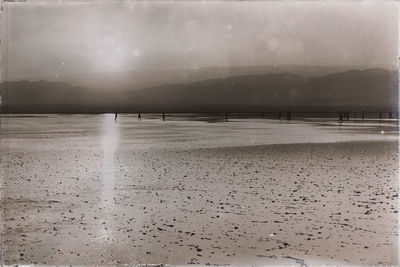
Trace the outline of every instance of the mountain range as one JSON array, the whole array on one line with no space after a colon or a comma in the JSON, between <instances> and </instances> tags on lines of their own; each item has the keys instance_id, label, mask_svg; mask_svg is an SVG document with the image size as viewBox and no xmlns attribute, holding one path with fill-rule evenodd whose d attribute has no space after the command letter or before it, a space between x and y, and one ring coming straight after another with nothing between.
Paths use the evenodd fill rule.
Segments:
<instances>
[{"instance_id":1,"label":"mountain range","mask_svg":"<svg viewBox=\"0 0 400 267\"><path fill-rule=\"evenodd\" d=\"M318 76L304 76L288 72L231 76L220 78L183 83L168 83L144 88L140 90L128 88L124 89L100 88L96 89L71 85L67 83L42 81L8 81L0 84L2 103L1 112L6 113L92 113L115 112L254 112L286 110L301 111L321 111L363 110L368 111L385 110L389 111L397 109L398 101L398 73L394 71L375 69L353 70Z\"/></svg>"},{"instance_id":2,"label":"mountain range","mask_svg":"<svg viewBox=\"0 0 400 267\"><path fill-rule=\"evenodd\" d=\"M289 72L304 77L317 77L345 71L352 69L366 69L369 67L361 66L325 66L303 65L245 65L243 66L219 66L203 67L187 69L143 69L137 70L115 71L96 73L58 73L57 76L51 75L45 77L25 76L26 80L36 81L43 80L50 82L57 82L72 83L76 86L99 89L127 90L134 91L140 90L144 88L156 86L168 83L188 83L213 79L218 79L226 77L253 75L276 74ZM390 69L391 66L380 66L381 69Z\"/></svg>"}]
</instances>

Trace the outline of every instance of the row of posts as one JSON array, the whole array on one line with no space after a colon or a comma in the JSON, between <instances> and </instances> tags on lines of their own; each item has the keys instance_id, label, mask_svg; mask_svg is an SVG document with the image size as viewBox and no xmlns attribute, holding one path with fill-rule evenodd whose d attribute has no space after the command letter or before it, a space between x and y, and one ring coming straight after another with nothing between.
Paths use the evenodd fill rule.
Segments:
<instances>
[{"instance_id":1,"label":"row of posts","mask_svg":"<svg viewBox=\"0 0 400 267\"><path fill-rule=\"evenodd\" d=\"M286 113L286 118L287 120L291 120L291 113L292 112L288 111ZM281 120L283 120L284 119L283 112L279 112L278 114L278 118ZM225 115L225 121L228 121L229 115L228 117L228 112L226 112ZM261 112L261 118L264 118L264 112Z\"/></svg>"},{"instance_id":2,"label":"row of posts","mask_svg":"<svg viewBox=\"0 0 400 267\"><path fill-rule=\"evenodd\" d=\"M165 121L166 120L166 116L164 112L162 114L162 120ZM138 119L140 122L141 118L141 114L139 111L138 115Z\"/></svg>"},{"instance_id":3,"label":"row of posts","mask_svg":"<svg viewBox=\"0 0 400 267\"><path fill-rule=\"evenodd\" d=\"M348 112L339 112L338 116L338 120L340 124L341 123L344 121L349 121L350 119L350 113ZM394 118L394 114L396 114L395 117L398 121L399 117L399 111L395 111L397 112L387 112L389 120ZM385 112L378 112L379 120L381 121L383 118L384 113L387 113ZM361 117L361 121L365 121L365 113L364 111L360 113ZM357 120L357 112L354 112L354 120Z\"/></svg>"},{"instance_id":4,"label":"row of posts","mask_svg":"<svg viewBox=\"0 0 400 267\"><path fill-rule=\"evenodd\" d=\"M338 115L338 120L341 124L344 121L350 121L350 112L339 112ZM291 120L293 114L289 111L286 112L279 112L278 115L278 119L280 120L284 120L282 119L286 118L286 120ZM362 121L366 120L365 119L365 112L361 112L360 116ZM225 121L228 121L229 117L229 113L227 111L225 114ZM389 112L388 115L389 119L393 119L393 114L394 112ZM379 112L379 120L382 120L383 116L383 112ZM163 111L162 116L162 120L165 121L166 119L166 115ZM395 112L396 116L397 119L399 119L399 111ZM358 113L354 112L354 120L358 119L357 118L357 114ZM141 113L138 113L138 120L141 120ZM264 112L262 112L260 117L264 118Z\"/></svg>"},{"instance_id":5,"label":"row of posts","mask_svg":"<svg viewBox=\"0 0 400 267\"><path fill-rule=\"evenodd\" d=\"M286 114L286 120L291 120L292 116L290 111L287 111ZM285 119L284 118L284 114L283 112L279 112L278 114L278 118L281 120ZM227 111L225 114L225 121L228 121L229 117L229 113ZM165 121L166 119L166 115L163 111L162 116L162 120ZM141 114L139 111L138 115L138 119L140 122L141 118ZM261 115L262 118L264 118L264 112L262 112Z\"/></svg>"}]
</instances>

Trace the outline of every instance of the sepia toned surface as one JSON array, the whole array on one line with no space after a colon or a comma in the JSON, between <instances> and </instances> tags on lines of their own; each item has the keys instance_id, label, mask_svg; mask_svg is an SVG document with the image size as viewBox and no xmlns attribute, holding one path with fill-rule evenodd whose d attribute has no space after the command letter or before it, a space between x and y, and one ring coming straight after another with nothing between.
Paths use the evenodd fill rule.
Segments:
<instances>
[{"instance_id":1,"label":"sepia toned surface","mask_svg":"<svg viewBox=\"0 0 400 267\"><path fill-rule=\"evenodd\" d=\"M395 123L388 121L345 122L340 127L335 120L284 121L263 119L232 119L226 122L213 118L203 121L178 119L168 115L164 123L158 114L138 121L135 115L119 115L116 123L113 115L54 115L2 116L2 149L2 237L3 259L4 264L28 263L47 264L136 264L140 263L261 265L268 264L297 264L286 256L302 259L308 264L348 264L357 265L398 264L398 144Z\"/></svg>"},{"instance_id":2,"label":"sepia toned surface","mask_svg":"<svg viewBox=\"0 0 400 267\"><path fill-rule=\"evenodd\" d=\"M101 1L73 0L55 1L1 1L0 16L0 112L1 264L80 265L160 264L175 265L289 265L314 266L323 264L352 266L399 265L398 203L399 127L398 85L399 35L399 3L395 1Z\"/></svg>"}]
</instances>

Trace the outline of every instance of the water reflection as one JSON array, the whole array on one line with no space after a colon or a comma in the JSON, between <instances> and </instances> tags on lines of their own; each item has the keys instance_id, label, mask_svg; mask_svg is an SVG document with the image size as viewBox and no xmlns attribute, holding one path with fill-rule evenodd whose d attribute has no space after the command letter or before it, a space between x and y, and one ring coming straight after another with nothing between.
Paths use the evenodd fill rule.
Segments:
<instances>
[{"instance_id":1,"label":"water reflection","mask_svg":"<svg viewBox=\"0 0 400 267\"><path fill-rule=\"evenodd\" d=\"M118 124L114 120L113 114L104 114L102 121L101 129L102 143L103 157L101 173L102 173L103 184L100 203L100 209L102 209L105 216L103 217L105 223L101 225L100 230L100 236L101 240L105 242L109 241L112 234L112 226L111 228L112 220L107 218L112 218L111 214L114 209L114 192L115 176L117 171L117 164L115 158L115 153L118 147L119 141L119 131Z\"/></svg>"}]
</instances>

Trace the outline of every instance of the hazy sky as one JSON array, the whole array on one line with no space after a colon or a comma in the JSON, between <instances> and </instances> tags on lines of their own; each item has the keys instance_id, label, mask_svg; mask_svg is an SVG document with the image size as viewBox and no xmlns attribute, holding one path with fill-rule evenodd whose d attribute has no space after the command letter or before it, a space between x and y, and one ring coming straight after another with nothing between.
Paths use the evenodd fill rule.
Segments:
<instances>
[{"instance_id":1,"label":"hazy sky","mask_svg":"<svg viewBox=\"0 0 400 267\"><path fill-rule=\"evenodd\" d=\"M212 2L208 1L190 2L156 2L147 1L143 2L48 3L9 3L3 18L3 30L7 35L8 49L2 49L7 58L6 64L8 80L34 77L45 77L79 73L88 73L151 69L190 69L211 66L282 65L287 64L320 65L332 66L341 65L356 65L369 66L384 65L395 66L398 52L398 3L348 2L327 3L313 2L242 2L224 1Z\"/></svg>"}]
</instances>

